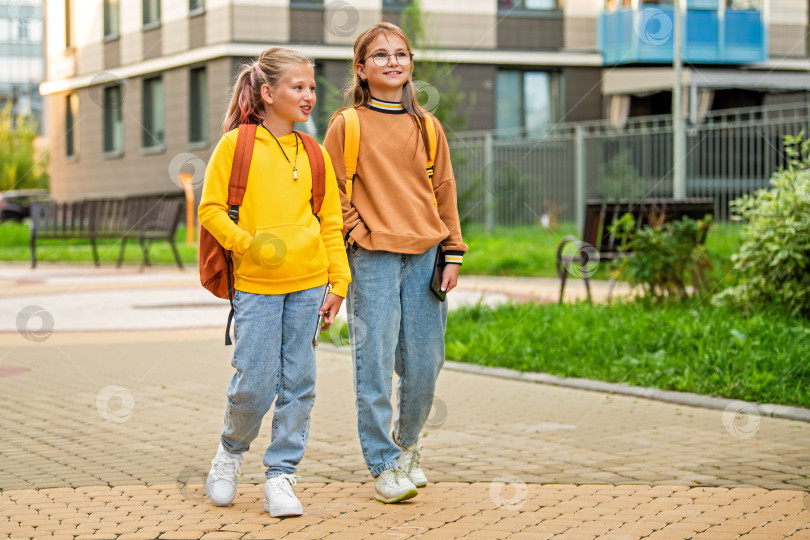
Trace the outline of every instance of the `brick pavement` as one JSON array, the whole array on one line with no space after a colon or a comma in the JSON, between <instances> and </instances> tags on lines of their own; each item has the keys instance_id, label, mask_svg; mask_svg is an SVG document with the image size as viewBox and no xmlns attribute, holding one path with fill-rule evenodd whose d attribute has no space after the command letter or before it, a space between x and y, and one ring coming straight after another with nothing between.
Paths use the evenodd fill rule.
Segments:
<instances>
[{"instance_id":1,"label":"brick pavement","mask_svg":"<svg viewBox=\"0 0 810 540\"><path fill-rule=\"evenodd\" d=\"M225 386L230 378L229 351L221 343L221 329L194 329L141 332L56 332L37 342L14 332L0 333L0 537L190 538L458 538L810 538L810 423L723 412L446 370L441 374L422 464L433 482L409 503L388 507L372 501L373 489L363 463L356 433L350 359L345 353L325 346L318 351L318 385L309 444L297 490L305 507L304 517L277 521L264 514L261 506L262 452L271 435L265 424L255 447L247 454L238 497L232 507L220 510L207 503L201 488L221 427ZM51 293L75 286L46 284Z\"/></svg>"}]
</instances>

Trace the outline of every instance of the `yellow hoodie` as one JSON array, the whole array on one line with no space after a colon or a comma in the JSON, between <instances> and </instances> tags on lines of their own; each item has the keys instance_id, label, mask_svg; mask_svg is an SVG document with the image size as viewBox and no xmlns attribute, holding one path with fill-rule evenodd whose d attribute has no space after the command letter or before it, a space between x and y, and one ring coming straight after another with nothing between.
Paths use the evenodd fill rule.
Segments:
<instances>
[{"instance_id":1,"label":"yellow hoodie","mask_svg":"<svg viewBox=\"0 0 810 540\"><path fill-rule=\"evenodd\" d=\"M308 289L330 283L334 294L344 297L351 278L342 235L342 212L335 175L328 153L321 146L326 166L326 187L323 203L317 220L310 205L312 180L308 157L302 145L293 133L279 138L287 159L268 131L260 126L257 131L246 191L240 210L238 225L228 217L228 188L237 137L238 128L226 133L217 145L207 166L201 202L198 211L200 222L227 249L234 253L235 290L259 294L282 294ZM286 159L297 164L298 180L294 180L291 166Z\"/></svg>"}]
</instances>

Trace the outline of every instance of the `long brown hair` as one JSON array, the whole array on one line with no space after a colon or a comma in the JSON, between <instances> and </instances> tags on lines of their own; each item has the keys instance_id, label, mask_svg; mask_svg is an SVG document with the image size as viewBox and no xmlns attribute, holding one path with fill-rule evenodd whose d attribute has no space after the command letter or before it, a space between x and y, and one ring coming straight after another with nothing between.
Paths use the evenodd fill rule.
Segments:
<instances>
[{"instance_id":1,"label":"long brown hair","mask_svg":"<svg viewBox=\"0 0 810 540\"><path fill-rule=\"evenodd\" d=\"M372 26L360 34L354 42L353 75L352 83L348 87L345 93L345 100L351 103L352 108L366 106L370 101L372 96L367 81L361 79L354 69L355 64L362 64L368 55L368 50L374 40L381 34L388 34L400 38L406 45L408 52L412 54L411 44L405 33L396 25L386 22L381 22ZM408 81L403 85L402 96L402 105L411 116L416 124L420 128L422 141L428 154L430 153L430 145L425 122L430 121L424 109L417 103L415 86L412 81L413 69L413 62L410 64ZM334 120L345 108L335 112L330 120L330 125Z\"/></svg>"},{"instance_id":2,"label":"long brown hair","mask_svg":"<svg viewBox=\"0 0 810 540\"><path fill-rule=\"evenodd\" d=\"M232 92L231 100L222 127L222 134L226 133L245 123L259 124L263 121L265 113L261 93L261 88L265 83L272 89L276 88L278 84L290 66L303 63L314 65L311 59L294 50L277 47L272 47L263 51L256 61L242 66L242 70L238 76Z\"/></svg>"}]
</instances>

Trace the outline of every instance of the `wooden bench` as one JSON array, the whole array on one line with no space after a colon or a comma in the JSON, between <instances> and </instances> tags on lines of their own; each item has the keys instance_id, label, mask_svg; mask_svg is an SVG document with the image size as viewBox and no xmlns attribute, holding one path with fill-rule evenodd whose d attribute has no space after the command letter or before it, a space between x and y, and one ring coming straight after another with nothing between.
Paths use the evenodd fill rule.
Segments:
<instances>
[{"instance_id":1,"label":"wooden bench","mask_svg":"<svg viewBox=\"0 0 810 540\"><path fill-rule=\"evenodd\" d=\"M176 262L179 268L183 267L174 239L184 202L183 192L157 195L91 199L68 202L44 201L34 201L31 206L30 247L32 268L36 267L36 240L41 239L66 239L73 238L90 239L95 266L101 265L96 243L96 239L121 239L121 244L117 267L122 265L127 239L137 238L143 251L143 265L151 266L148 250L149 243L154 240L167 240L170 244Z\"/></svg>"},{"instance_id":2,"label":"wooden bench","mask_svg":"<svg viewBox=\"0 0 810 540\"><path fill-rule=\"evenodd\" d=\"M697 220L709 215L714 215L714 200L710 198L689 198L683 199L661 198L651 198L642 200L630 201L624 200L616 201L588 200L586 204L583 234L581 239L571 235L564 237L558 247L556 258L556 271L561 281L559 302L562 303L567 278L569 274L582 277L585 283L588 301L591 301L589 277L602 261L610 261L624 257L634 256L632 252L619 251L620 241L610 233L612 225L627 213L633 214L637 228L680 220L683 216ZM570 254L562 252L571 243L576 249L576 253ZM616 279L611 278L608 294L609 299Z\"/></svg>"}]
</instances>

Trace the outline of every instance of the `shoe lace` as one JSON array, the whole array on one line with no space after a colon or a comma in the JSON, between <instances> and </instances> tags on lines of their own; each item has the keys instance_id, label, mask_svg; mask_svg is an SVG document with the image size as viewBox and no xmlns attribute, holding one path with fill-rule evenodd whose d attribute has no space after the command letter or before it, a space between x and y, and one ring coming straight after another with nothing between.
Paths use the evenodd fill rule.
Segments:
<instances>
[{"instance_id":1,"label":"shoe lace","mask_svg":"<svg viewBox=\"0 0 810 540\"><path fill-rule=\"evenodd\" d=\"M241 475L241 465L239 461L234 459L223 456L218 456L213 460L212 467L213 471L217 478L229 478Z\"/></svg>"},{"instance_id":2,"label":"shoe lace","mask_svg":"<svg viewBox=\"0 0 810 540\"><path fill-rule=\"evenodd\" d=\"M400 481L406 479L407 475L405 471L400 467L396 467L383 472L386 476L386 483L393 486L399 485Z\"/></svg>"},{"instance_id":3,"label":"shoe lace","mask_svg":"<svg viewBox=\"0 0 810 540\"><path fill-rule=\"evenodd\" d=\"M291 486L298 484L296 479L301 477L299 476L290 474L281 474L273 479L277 481L269 482L274 493L282 493L286 495L293 495Z\"/></svg>"},{"instance_id":4,"label":"shoe lace","mask_svg":"<svg viewBox=\"0 0 810 540\"><path fill-rule=\"evenodd\" d=\"M421 453L422 446L414 446L412 450L406 451L405 459L407 466L407 470L408 472L414 469L418 469L420 467L421 457Z\"/></svg>"}]
</instances>

